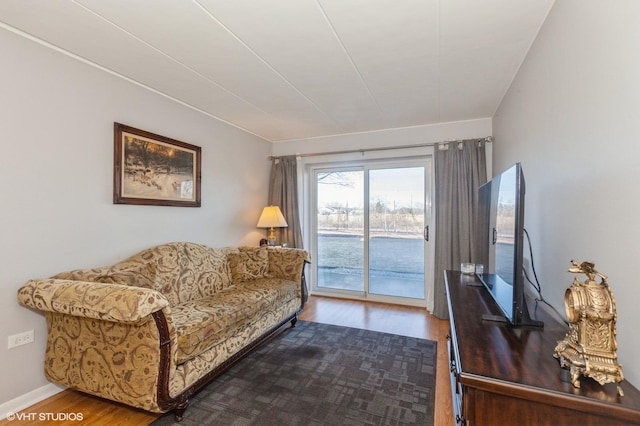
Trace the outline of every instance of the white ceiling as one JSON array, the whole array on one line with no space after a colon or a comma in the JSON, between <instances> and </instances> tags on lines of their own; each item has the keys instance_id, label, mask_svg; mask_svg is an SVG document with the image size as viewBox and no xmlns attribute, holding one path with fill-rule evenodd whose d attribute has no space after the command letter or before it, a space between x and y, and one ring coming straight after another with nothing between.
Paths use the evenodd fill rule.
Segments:
<instances>
[{"instance_id":1,"label":"white ceiling","mask_svg":"<svg viewBox=\"0 0 640 426\"><path fill-rule=\"evenodd\" d=\"M99 66L267 140L276 141L422 125L489 117L493 116L552 5L554 0L161 0L49 0L45 1L1 0L0 20L13 30Z\"/></svg>"}]
</instances>

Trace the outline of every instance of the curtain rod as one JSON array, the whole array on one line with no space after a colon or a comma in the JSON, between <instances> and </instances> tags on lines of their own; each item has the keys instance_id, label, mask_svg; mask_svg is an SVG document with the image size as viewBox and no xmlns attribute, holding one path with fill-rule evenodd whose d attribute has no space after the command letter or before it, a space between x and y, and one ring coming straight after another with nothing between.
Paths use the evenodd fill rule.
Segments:
<instances>
[{"instance_id":1,"label":"curtain rod","mask_svg":"<svg viewBox=\"0 0 640 426\"><path fill-rule=\"evenodd\" d=\"M463 142L464 140L459 139L457 140L449 140L440 142L420 144L406 145L389 147L385 147L361 149L357 149L338 151L311 153L301 154L295 155L299 157L308 157L328 155L332 155L356 153L360 153L364 155L365 152L382 151L388 150L405 149L428 147L442 145L454 142ZM488 136L483 138L477 138L465 139L468 140L483 140L487 143L493 142L493 136ZM278 159L285 156L269 156L268 160Z\"/></svg>"}]
</instances>

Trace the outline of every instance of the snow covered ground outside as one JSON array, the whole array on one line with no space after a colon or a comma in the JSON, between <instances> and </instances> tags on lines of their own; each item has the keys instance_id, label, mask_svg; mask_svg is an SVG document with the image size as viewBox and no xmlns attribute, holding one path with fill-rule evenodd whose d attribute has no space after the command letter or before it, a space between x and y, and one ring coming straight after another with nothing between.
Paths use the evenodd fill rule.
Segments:
<instances>
[{"instance_id":1,"label":"snow covered ground outside","mask_svg":"<svg viewBox=\"0 0 640 426\"><path fill-rule=\"evenodd\" d=\"M190 200L194 198L193 183L193 176L190 174L183 174L175 173L171 174L163 173L157 173L149 171L145 174L140 172L136 173L129 173L125 174L123 182L124 194L122 196L136 198L158 198L180 200Z\"/></svg>"}]
</instances>

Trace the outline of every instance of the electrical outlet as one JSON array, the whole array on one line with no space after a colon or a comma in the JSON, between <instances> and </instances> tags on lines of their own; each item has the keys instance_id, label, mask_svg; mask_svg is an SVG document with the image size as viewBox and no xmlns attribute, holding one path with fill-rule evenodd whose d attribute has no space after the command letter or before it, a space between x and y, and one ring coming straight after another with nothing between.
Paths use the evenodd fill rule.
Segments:
<instances>
[{"instance_id":1,"label":"electrical outlet","mask_svg":"<svg viewBox=\"0 0 640 426\"><path fill-rule=\"evenodd\" d=\"M10 336L8 338L8 348L10 349L19 346L34 342L34 330L28 330L28 331Z\"/></svg>"}]
</instances>

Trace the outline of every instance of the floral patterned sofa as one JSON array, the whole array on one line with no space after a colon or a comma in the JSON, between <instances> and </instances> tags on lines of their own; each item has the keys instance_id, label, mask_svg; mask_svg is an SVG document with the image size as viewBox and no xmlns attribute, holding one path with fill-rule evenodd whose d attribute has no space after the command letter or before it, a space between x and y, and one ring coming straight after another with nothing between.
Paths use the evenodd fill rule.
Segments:
<instances>
[{"instance_id":1,"label":"floral patterned sofa","mask_svg":"<svg viewBox=\"0 0 640 426\"><path fill-rule=\"evenodd\" d=\"M31 280L18 291L18 300L22 305L43 311L48 325L48 337L45 358L45 374L49 380L71 388L153 412L175 411L176 419L180 421L192 395L289 322L294 324L307 296L303 265L309 261L308 252L297 249L262 247L212 248L192 243L171 243L149 248L113 266L61 273L49 279Z\"/></svg>"}]
</instances>

